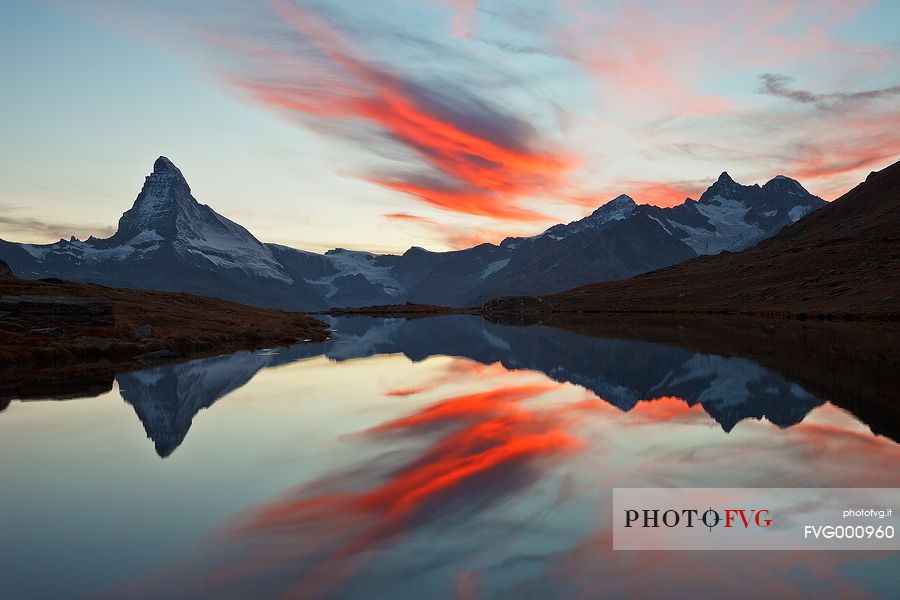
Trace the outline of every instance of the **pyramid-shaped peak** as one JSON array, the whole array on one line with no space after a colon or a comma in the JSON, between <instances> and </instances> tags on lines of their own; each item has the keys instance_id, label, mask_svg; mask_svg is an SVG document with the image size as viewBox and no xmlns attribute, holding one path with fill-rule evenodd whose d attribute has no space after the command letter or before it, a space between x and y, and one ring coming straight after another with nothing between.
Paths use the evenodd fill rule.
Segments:
<instances>
[{"instance_id":1,"label":"pyramid-shaped peak","mask_svg":"<svg viewBox=\"0 0 900 600\"><path fill-rule=\"evenodd\" d=\"M178 167L168 158L164 156L159 156L154 163L151 177L173 178L186 184L184 176Z\"/></svg>"},{"instance_id":2,"label":"pyramid-shaped peak","mask_svg":"<svg viewBox=\"0 0 900 600\"><path fill-rule=\"evenodd\" d=\"M185 189L188 195L190 194L190 189L182 172L170 159L165 156L159 156L154 163L152 173L146 178L145 189L149 186L156 189L157 194L163 193L162 186L167 187L173 185Z\"/></svg>"},{"instance_id":3,"label":"pyramid-shaped peak","mask_svg":"<svg viewBox=\"0 0 900 600\"><path fill-rule=\"evenodd\" d=\"M153 170L154 173L159 172L181 172L174 164L170 159L164 156L159 156L154 163Z\"/></svg>"},{"instance_id":4,"label":"pyramid-shaped peak","mask_svg":"<svg viewBox=\"0 0 900 600\"><path fill-rule=\"evenodd\" d=\"M700 204L707 204L715 201L716 198L737 199L744 193L745 187L738 183L724 170L718 178L701 196L699 200Z\"/></svg>"}]
</instances>

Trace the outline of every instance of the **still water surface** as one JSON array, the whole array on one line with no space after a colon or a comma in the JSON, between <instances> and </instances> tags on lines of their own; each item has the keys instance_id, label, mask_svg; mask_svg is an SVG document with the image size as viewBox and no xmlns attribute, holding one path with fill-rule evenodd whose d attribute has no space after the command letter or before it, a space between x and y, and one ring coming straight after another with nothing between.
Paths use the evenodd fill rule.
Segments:
<instances>
[{"instance_id":1,"label":"still water surface","mask_svg":"<svg viewBox=\"0 0 900 600\"><path fill-rule=\"evenodd\" d=\"M93 398L12 402L0 418L0 598L218 598L227 597L478 598L789 597L896 597L900 591L900 557L890 553L612 552L611 544L612 487L900 487L900 444L787 378L746 359L700 354L671 345L595 338L545 327L511 327L490 324L476 317L452 316L416 320L348 318L334 320L335 336L328 343L218 357L120 375L112 391Z\"/></svg>"}]
</instances>

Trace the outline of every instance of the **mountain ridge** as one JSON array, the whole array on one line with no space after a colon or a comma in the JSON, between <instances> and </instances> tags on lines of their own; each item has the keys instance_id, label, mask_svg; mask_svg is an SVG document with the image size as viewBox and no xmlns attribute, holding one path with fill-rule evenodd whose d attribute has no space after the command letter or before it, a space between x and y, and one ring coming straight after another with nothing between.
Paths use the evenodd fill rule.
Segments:
<instances>
[{"instance_id":1,"label":"mountain ridge","mask_svg":"<svg viewBox=\"0 0 900 600\"><path fill-rule=\"evenodd\" d=\"M743 248L764 239L826 203L795 181L781 176L762 185L742 186L725 173L696 201L690 199L671 209L637 204L628 195L619 195L580 220L553 226L530 238L507 238L498 245L486 243L457 251L435 252L413 247L402 254L376 254L337 248L322 254L261 242L246 229L195 199L181 170L165 156L158 157L132 207L121 216L117 231L110 238L69 239L46 245L18 244L0 240L0 255L19 276L29 278L53 277L112 286L197 293L266 308L312 310L409 302L472 306L503 295L552 293L588 283L626 278L702 255Z\"/></svg>"},{"instance_id":2,"label":"mountain ridge","mask_svg":"<svg viewBox=\"0 0 900 600\"><path fill-rule=\"evenodd\" d=\"M900 317L900 167L899 161L879 171L873 172L861 183L833 202L773 236L741 252L699 257L679 264L624 280L593 284L549 295L543 298L496 299L484 308L489 312L547 312L556 313L605 312L711 312L761 314L854 316L896 320Z\"/></svg>"}]
</instances>

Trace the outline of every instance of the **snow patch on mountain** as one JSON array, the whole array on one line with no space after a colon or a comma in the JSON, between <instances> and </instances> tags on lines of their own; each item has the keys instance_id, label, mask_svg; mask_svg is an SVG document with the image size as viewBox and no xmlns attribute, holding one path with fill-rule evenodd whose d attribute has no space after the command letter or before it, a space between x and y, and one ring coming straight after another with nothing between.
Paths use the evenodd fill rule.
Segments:
<instances>
[{"instance_id":1,"label":"snow patch on mountain","mask_svg":"<svg viewBox=\"0 0 900 600\"><path fill-rule=\"evenodd\" d=\"M686 239L681 240L699 254L717 254L725 250L738 250L744 248L763 235L763 231L757 226L747 222L744 218L751 209L738 200L721 196L714 196L709 203L698 203L693 205L709 222L713 226L713 230L679 224L690 236Z\"/></svg>"},{"instance_id":2,"label":"snow patch on mountain","mask_svg":"<svg viewBox=\"0 0 900 600\"><path fill-rule=\"evenodd\" d=\"M353 251L342 249L336 249L326 253L325 257L337 272L317 279L305 279L308 283L327 286L328 290L327 297L331 297L338 291L333 282L340 277L356 275L362 275L370 283L381 286L386 294L390 296L398 296L406 290L392 273L394 268L377 264L376 260L378 256L372 253Z\"/></svg>"},{"instance_id":3,"label":"snow patch on mountain","mask_svg":"<svg viewBox=\"0 0 900 600\"><path fill-rule=\"evenodd\" d=\"M510 260L508 257L504 259L498 260L491 263L487 266L481 274L480 278L483 280L507 266Z\"/></svg>"},{"instance_id":4,"label":"snow patch on mountain","mask_svg":"<svg viewBox=\"0 0 900 600\"><path fill-rule=\"evenodd\" d=\"M667 234L672 235L673 235L671 230L658 218L657 217L652 215L648 215L651 219L657 222L663 229Z\"/></svg>"},{"instance_id":5,"label":"snow patch on mountain","mask_svg":"<svg viewBox=\"0 0 900 600\"><path fill-rule=\"evenodd\" d=\"M51 246L43 245L21 244L21 248L27 252L33 257L39 261L43 261L48 253L54 250L55 245L49 245Z\"/></svg>"},{"instance_id":6,"label":"snow patch on mountain","mask_svg":"<svg viewBox=\"0 0 900 600\"><path fill-rule=\"evenodd\" d=\"M792 222L796 222L805 215L810 212L811 208L807 206L795 206L789 210L788 215Z\"/></svg>"},{"instance_id":7,"label":"snow patch on mountain","mask_svg":"<svg viewBox=\"0 0 900 600\"><path fill-rule=\"evenodd\" d=\"M153 230L148 230L142 232L123 244L107 248L95 247L96 240L82 241L73 238L67 241L63 240L51 245L38 245L22 244L21 247L39 261L46 261L51 254L56 257L68 256L78 264L93 265L107 261L122 261L135 257L139 257L159 249L159 243L163 238Z\"/></svg>"},{"instance_id":8,"label":"snow patch on mountain","mask_svg":"<svg viewBox=\"0 0 900 600\"><path fill-rule=\"evenodd\" d=\"M275 259L270 250L237 224L209 210L211 219L202 219L183 224L179 222L179 236L174 244L176 249L184 253L203 258L223 269L237 269L249 275L275 279L290 284L294 280L285 273L283 268Z\"/></svg>"}]
</instances>

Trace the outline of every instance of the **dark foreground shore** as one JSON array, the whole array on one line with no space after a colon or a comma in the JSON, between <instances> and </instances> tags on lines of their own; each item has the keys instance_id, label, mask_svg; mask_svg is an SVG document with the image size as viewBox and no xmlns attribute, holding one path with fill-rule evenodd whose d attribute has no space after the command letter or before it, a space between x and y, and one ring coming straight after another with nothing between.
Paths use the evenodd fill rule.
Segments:
<instances>
[{"instance_id":1,"label":"dark foreground shore","mask_svg":"<svg viewBox=\"0 0 900 600\"><path fill-rule=\"evenodd\" d=\"M0 275L0 370L14 366L20 374L24 369L102 361L119 369L155 363L306 341L322 341L328 337L329 330L326 324L303 314L255 308L216 299L187 294L113 288L55 280L35 281Z\"/></svg>"}]
</instances>

